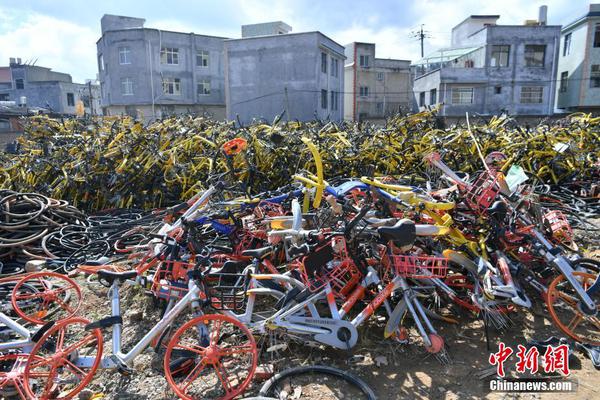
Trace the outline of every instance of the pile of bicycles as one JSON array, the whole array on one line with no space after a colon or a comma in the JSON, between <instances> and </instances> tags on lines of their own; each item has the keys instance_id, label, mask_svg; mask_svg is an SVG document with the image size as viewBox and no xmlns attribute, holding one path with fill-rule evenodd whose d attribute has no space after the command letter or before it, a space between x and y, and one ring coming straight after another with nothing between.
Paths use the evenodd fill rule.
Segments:
<instances>
[{"instance_id":1,"label":"pile of bicycles","mask_svg":"<svg viewBox=\"0 0 600 400\"><path fill-rule=\"evenodd\" d=\"M304 169L298 169L285 185L249 191L246 181L229 172L209 175L202 188L183 202L155 210L108 209L86 216L64 203L36 194L2 192L0 230L5 231L2 241L20 240L17 262L26 257L42 261L46 270L24 273L22 269L0 278L0 390L4 397L15 395L23 399L71 399L89 385L101 368L127 376L134 374L133 361L150 347L162 357L164 375L172 392L181 399L231 399L243 394L254 379L264 342L291 342L351 351L360 341L367 322L380 326L383 338L401 346L416 343L443 362L448 362L447 344L439 329L441 324L457 324L460 318L478 318L501 331L510 324L512 315L541 302L555 328L577 342L600 346L600 298L599 261L585 257L577 242L577 228L596 233L598 228L588 216L597 215L598 202L585 186L575 181L559 190L543 185L519 168L511 157L496 151L486 154L477 143L476 162L481 168L457 170L445 163L452 155L427 152L419 162L422 174L409 177L378 173L373 169L357 176L352 173L326 178L325 172L336 171L315 140L304 136L297 139L311 156ZM123 346L124 319L121 299L124 285L137 287L150 296L161 314L135 343ZM111 306L111 315L94 321L87 318L84 286L105 287ZM224 142L218 149L233 166L252 144L240 136ZM321 130L344 140L331 124Z\"/></svg>"},{"instance_id":2,"label":"pile of bicycles","mask_svg":"<svg viewBox=\"0 0 600 400\"><path fill-rule=\"evenodd\" d=\"M477 155L478 146L484 154L501 150L514 163L518 164L540 185L576 185L590 192L599 175L600 119L587 114L574 114L562 120L525 129L507 116L495 117L488 122L473 120L471 125L438 129L434 110L389 119L385 126L317 121L302 123L277 119L271 122L257 121L247 127L188 115L168 118L146 125L129 117L105 117L101 119L54 119L39 115L24 121L25 135L20 138L16 154L0 154L0 187L21 192L32 192L67 201L74 206L87 211L95 211L113 207L150 209L172 205L209 186L208 178L219 173L230 183L240 183L239 191L253 195L287 185L296 171L314 167L313 157L302 141L303 137L310 139L319 153L330 176L396 175L403 172L413 184L425 184L424 178L430 171L423 158L429 152L444 150L445 158L451 167L472 174L481 168Z\"/></svg>"}]
</instances>

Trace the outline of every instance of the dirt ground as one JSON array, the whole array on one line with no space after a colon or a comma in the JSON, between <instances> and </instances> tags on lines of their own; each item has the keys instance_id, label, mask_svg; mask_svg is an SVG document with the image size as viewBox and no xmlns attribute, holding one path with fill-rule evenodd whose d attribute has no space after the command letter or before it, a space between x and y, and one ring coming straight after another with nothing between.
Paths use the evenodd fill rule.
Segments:
<instances>
[{"instance_id":1,"label":"dirt ground","mask_svg":"<svg viewBox=\"0 0 600 400\"><path fill-rule=\"evenodd\" d=\"M509 314L510 326L502 331L489 329L490 350L488 350L483 322L471 315L459 315L457 324L434 322L447 347L448 360L442 362L425 351L415 329L411 328L411 343L403 345L383 337L384 322L373 319L359 329L359 342L351 351L339 351L323 346L317 347L295 344L275 352L262 352L260 358L262 365L280 371L290 367L318 364L335 366L350 372L364 379L381 399L427 399L431 400L474 399L554 399L567 400L600 399L599 373L586 356L576 350L570 360L571 378L577 381L578 387L575 393L517 393L489 392L489 377L480 380L478 374L491 368L488 362L489 353L497 351L500 340L515 349L518 344L525 345L529 339L543 340L551 336L564 336L551 323L542 299L532 297L535 306L529 310L519 310ZM88 390L80 396L80 400L86 400L92 394L103 394L107 400L125 399L138 400L146 399L161 400L172 399L176 397L169 388L162 372L162 354L155 353L153 349L148 349L134 361L134 375L126 377L112 371L98 371ZM124 319L124 349L141 338L160 317L156 304L139 288L127 287L122 290L122 307ZM359 398L336 379L310 376L299 384L302 388L286 398L293 400L299 399L320 400ZM82 314L91 321L110 315L110 302L106 296L108 289L96 284L87 284L79 277L86 299ZM600 243L588 233L588 256L600 258ZM255 380L244 395L248 397L256 396L262 383ZM516 355L505 363L509 374L515 377ZM110 330L105 333L105 356L110 348ZM265 349L274 343L258 342Z\"/></svg>"},{"instance_id":2,"label":"dirt ground","mask_svg":"<svg viewBox=\"0 0 600 400\"><path fill-rule=\"evenodd\" d=\"M449 362L442 362L426 352L421 345L415 331L411 330L411 344L402 345L383 338L383 323L375 321L361 328L359 343L350 351L344 351L295 345L274 353L263 353L261 360L264 365L271 365L278 371L293 366L320 364L336 366L353 373L364 379L374 390L380 399L505 399L509 398L530 399L600 399L600 388L597 384L599 374L588 359L576 352L570 361L571 377L577 379L579 386L576 393L535 394L523 394L489 393L489 379L478 379L477 373L490 368L483 323L479 320L464 314L458 324L436 323L437 328L447 344ZM129 378L110 371L99 371L90 387L91 393L103 393L106 399L171 399L176 398L168 387L162 373L162 356L149 349L134 361L135 374ZM530 311L521 310L510 315L512 325L503 332L489 329L490 348L495 352L500 341L515 348L519 344L524 344L530 339L543 339L560 334L546 317L543 305L539 305ZM139 339L160 316L151 299L134 288L128 288L123 290L125 327L123 336L125 347ZM340 398L356 398L344 394L344 388L335 380L318 378L314 385L303 386L300 398L325 400ZM102 318L100 309L108 315L110 308L106 295L107 289L96 285L87 285L85 290L86 302L89 308L84 314L91 320ZM246 392L246 396L256 395L261 384L257 382ZM105 333L105 355L110 346L110 332ZM514 370L515 356L505 364Z\"/></svg>"}]
</instances>

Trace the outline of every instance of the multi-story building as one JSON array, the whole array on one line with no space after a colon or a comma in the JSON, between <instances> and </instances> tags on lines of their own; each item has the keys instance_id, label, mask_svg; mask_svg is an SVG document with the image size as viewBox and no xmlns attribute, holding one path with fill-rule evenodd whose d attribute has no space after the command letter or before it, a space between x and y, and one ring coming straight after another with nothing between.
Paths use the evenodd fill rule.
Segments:
<instances>
[{"instance_id":1,"label":"multi-story building","mask_svg":"<svg viewBox=\"0 0 600 400\"><path fill-rule=\"evenodd\" d=\"M206 113L219 120L225 117L224 83L224 65L223 44L225 38L191 33L172 32L144 27L145 19L111 15L104 15L101 20L102 37L97 41L97 56L103 108L106 115L126 114L151 119L179 113Z\"/></svg>"},{"instance_id":2,"label":"multi-story building","mask_svg":"<svg viewBox=\"0 0 600 400\"><path fill-rule=\"evenodd\" d=\"M361 120L381 120L391 115L412 111L412 86L409 60L384 59L375 57L375 44L354 42L345 46L346 63L344 69L345 70L344 119L354 121Z\"/></svg>"},{"instance_id":3,"label":"multi-story building","mask_svg":"<svg viewBox=\"0 0 600 400\"><path fill-rule=\"evenodd\" d=\"M13 103L24 108L40 108L56 114L73 115L77 114L77 104L81 102L85 112L89 114L97 114L101 112L99 104L99 86L91 81L85 84L73 83L72 78L69 74L53 71L49 68L22 63L20 58L11 58L8 67L0 67L0 101Z\"/></svg>"},{"instance_id":4,"label":"multi-story building","mask_svg":"<svg viewBox=\"0 0 600 400\"><path fill-rule=\"evenodd\" d=\"M600 107L600 4L590 4L588 12L583 16L563 27L561 34L557 74L558 85L556 89L557 109L562 112L585 111L598 111Z\"/></svg>"},{"instance_id":5,"label":"multi-story building","mask_svg":"<svg viewBox=\"0 0 600 400\"><path fill-rule=\"evenodd\" d=\"M499 15L472 15L452 29L451 48L440 50L416 62L412 67L415 72L413 89L416 102L419 108L441 104L440 116L464 117L466 112L482 115L492 115L506 112L512 115L541 116L553 113L556 88L556 71L559 48L560 26L546 26L546 6L541 6L538 21L526 21L524 25L496 25Z\"/></svg>"},{"instance_id":6,"label":"multi-story building","mask_svg":"<svg viewBox=\"0 0 600 400\"><path fill-rule=\"evenodd\" d=\"M245 125L255 119L263 119L270 122L282 114L284 119L305 121L317 118L339 121L343 118L343 109L342 94L344 90L344 47L319 32L293 33L272 30L265 35L263 29L246 28L246 38L225 40L226 68L225 80L226 87L227 120L238 120ZM247 36L257 32L261 36Z\"/></svg>"}]
</instances>

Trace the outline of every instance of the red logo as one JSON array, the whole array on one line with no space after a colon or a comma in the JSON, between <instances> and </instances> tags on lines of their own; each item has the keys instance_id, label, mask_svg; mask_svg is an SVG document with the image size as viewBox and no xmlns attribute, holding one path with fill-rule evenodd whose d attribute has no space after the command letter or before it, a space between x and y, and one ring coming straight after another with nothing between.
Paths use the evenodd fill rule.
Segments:
<instances>
[{"instance_id":1,"label":"red logo","mask_svg":"<svg viewBox=\"0 0 600 400\"><path fill-rule=\"evenodd\" d=\"M569 368L568 346L564 344L557 346L548 345L543 356L544 364L544 372L548 373L560 372L568 376L570 372ZM524 346L518 345L516 355L518 359L516 363L516 371L523 374L527 371L533 374L537 373L539 369L539 364L540 352L535 346L528 349ZM512 355L514 351L511 347L507 346L501 341L497 352L491 353L488 360L490 364L497 366L497 374L500 378L505 376L504 364Z\"/></svg>"}]
</instances>

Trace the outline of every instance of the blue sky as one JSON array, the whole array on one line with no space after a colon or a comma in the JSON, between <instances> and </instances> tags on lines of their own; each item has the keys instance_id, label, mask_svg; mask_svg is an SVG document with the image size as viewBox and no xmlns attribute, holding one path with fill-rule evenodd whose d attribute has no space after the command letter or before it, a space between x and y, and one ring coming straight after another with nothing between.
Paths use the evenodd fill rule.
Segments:
<instances>
[{"instance_id":1,"label":"blue sky","mask_svg":"<svg viewBox=\"0 0 600 400\"><path fill-rule=\"evenodd\" d=\"M37 64L50 67L58 71L70 73L76 82L95 77L97 72L95 42L100 36L100 17L106 13L146 18L146 26L164 29L239 38L241 24L282 20L291 25L294 32L319 30L342 44L357 41L377 43L377 56L415 60L420 57L419 43L408 36L423 23L432 37L425 42L426 53L449 44L451 28L471 14L501 14L500 24L520 24L527 19L536 19L539 5L547 4L549 24L566 24L587 11L589 0L549 0L543 1L499 0L396 0L367 1L339 0L320 1L296 0L263 1L253 0L148 0L144 1L112 0L80 1L70 0L0 0L0 65L7 65L9 57L20 57L24 60L37 60Z\"/></svg>"}]
</instances>

